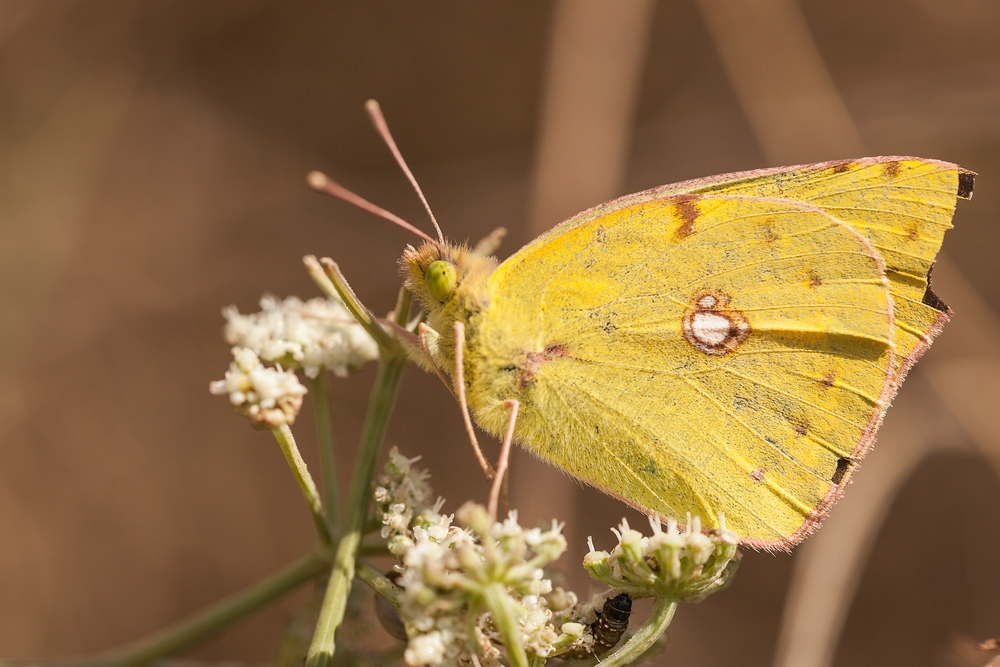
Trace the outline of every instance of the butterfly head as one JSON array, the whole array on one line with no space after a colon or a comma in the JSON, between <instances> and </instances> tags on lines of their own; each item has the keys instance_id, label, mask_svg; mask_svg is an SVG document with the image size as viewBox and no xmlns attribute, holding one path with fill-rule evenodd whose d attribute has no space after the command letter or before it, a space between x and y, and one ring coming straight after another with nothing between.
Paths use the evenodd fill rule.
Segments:
<instances>
[{"instance_id":1,"label":"butterfly head","mask_svg":"<svg viewBox=\"0 0 1000 667\"><path fill-rule=\"evenodd\" d=\"M494 258L481 256L467 246L449 243L425 242L417 248L407 247L400 261L400 265L406 287L421 305L426 314L426 323L442 336L442 350L446 365L450 358L451 343L454 321L463 321L468 327L477 313L484 309L489 292L484 288L488 275L495 269L497 262Z\"/></svg>"},{"instance_id":2,"label":"butterfly head","mask_svg":"<svg viewBox=\"0 0 1000 667\"><path fill-rule=\"evenodd\" d=\"M490 273L496 264L495 260L477 255L466 246L449 243L424 242L419 248L407 247L400 261L401 270L407 287L428 311L433 312L449 307L454 301L467 293L470 286Z\"/></svg>"}]
</instances>

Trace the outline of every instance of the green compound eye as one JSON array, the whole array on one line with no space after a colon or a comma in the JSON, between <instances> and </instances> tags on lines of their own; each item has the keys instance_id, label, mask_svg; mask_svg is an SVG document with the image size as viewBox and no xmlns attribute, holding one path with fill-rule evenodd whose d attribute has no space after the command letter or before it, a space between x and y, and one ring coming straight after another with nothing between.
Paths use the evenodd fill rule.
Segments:
<instances>
[{"instance_id":1,"label":"green compound eye","mask_svg":"<svg viewBox=\"0 0 1000 667\"><path fill-rule=\"evenodd\" d=\"M442 303L446 302L453 293L456 283L457 277L456 270L453 264L447 261L442 260L438 260L431 263L426 270L424 278L426 286L432 297Z\"/></svg>"}]
</instances>

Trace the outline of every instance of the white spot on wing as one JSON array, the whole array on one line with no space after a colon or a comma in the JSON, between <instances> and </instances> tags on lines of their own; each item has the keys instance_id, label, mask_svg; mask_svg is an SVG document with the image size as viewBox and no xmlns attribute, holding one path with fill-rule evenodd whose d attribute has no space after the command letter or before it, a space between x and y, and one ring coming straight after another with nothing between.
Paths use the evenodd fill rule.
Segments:
<instances>
[{"instance_id":1,"label":"white spot on wing","mask_svg":"<svg viewBox=\"0 0 1000 667\"><path fill-rule=\"evenodd\" d=\"M692 334L697 340L705 345L714 347L723 343L730 334L731 324L729 319L721 315L711 312L699 312L693 315L691 324Z\"/></svg>"},{"instance_id":2,"label":"white spot on wing","mask_svg":"<svg viewBox=\"0 0 1000 667\"><path fill-rule=\"evenodd\" d=\"M698 301L698 305L702 308L706 309L710 309L714 308L717 304L717 300L714 296L710 295L705 295Z\"/></svg>"},{"instance_id":3,"label":"white spot on wing","mask_svg":"<svg viewBox=\"0 0 1000 667\"><path fill-rule=\"evenodd\" d=\"M706 354L717 356L728 354L737 350L742 343L748 338L752 330L750 324L740 311L729 308L730 296L717 290L706 289L694 294L682 318L682 329L685 339L696 349Z\"/></svg>"}]
</instances>

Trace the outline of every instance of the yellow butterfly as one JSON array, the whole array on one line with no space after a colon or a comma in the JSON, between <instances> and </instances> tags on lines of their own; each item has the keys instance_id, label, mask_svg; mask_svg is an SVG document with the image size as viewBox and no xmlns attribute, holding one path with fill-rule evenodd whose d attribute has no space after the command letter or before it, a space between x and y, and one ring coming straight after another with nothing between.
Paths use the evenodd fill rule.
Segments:
<instances>
[{"instance_id":1,"label":"yellow butterfly","mask_svg":"<svg viewBox=\"0 0 1000 667\"><path fill-rule=\"evenodd\" d=\"M423 368L462 377L469 409L482 429L501 437L508 428L511 400L519 404L513 439L541 458L647 514L660 517L700 516L704 526L717 526L721 516L749 547L787 550L812 532L844 491L907 371L929 346L951 313L929 288L929 274L959 198L971 198L975 174L950 163L906 157L877 157L723 175L660 187L607 202L563 222L500 263L462 246L433 239L407 249L400 260L407 287L422 305L432 332L411 355ZM456 370L455 322L464 324L463 365Z\"/></svg>"}]
</instances>

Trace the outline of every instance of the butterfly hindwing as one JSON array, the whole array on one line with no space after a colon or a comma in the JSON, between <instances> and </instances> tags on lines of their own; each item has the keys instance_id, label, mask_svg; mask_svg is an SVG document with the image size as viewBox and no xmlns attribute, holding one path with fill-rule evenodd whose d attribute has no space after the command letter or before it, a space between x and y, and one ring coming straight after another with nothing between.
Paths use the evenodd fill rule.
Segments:
<instances>
[{"instance_id":1,"label":"butterfly hindwing","mask_svg":"<svg viewBox=\"0 0 1000 667\"><path fill-rule=\"evenodd\" d=\"M792 545L815 525L849 479L852 468L868 447L893 390L893 309L882 259L863 236L816 206L755 196L680 194L635 203L592 217L528 246L501 265L489 279L490 306L475 326L476 359L470 359L469 403L481 425L499 433L505 422L504 399L517 398L522 404L516 435L519 441L540 456L648 513L676 517L692 511L714 526L723 512L729 526L751 543L767 548Z\"/></svg>"},{"instance_id":2,"label":"butterfly hindwing","mask_svg":"<svg viewBox=\"0 0 1000 667\"><path fill-rule=\"evenodd\" d=\"M783 170L779 175L770 174L700 185L691 191L778 196L787 193L824 210L864 234L884 259L896 310L898 362L897 376L904 375L928 347L950 315L950 311L930 292L929 275L946 231L951 228L957 197L971 198L974 175L950 163L903 157L882 157L820 164Z\"/></svg>"}]
</instances>

